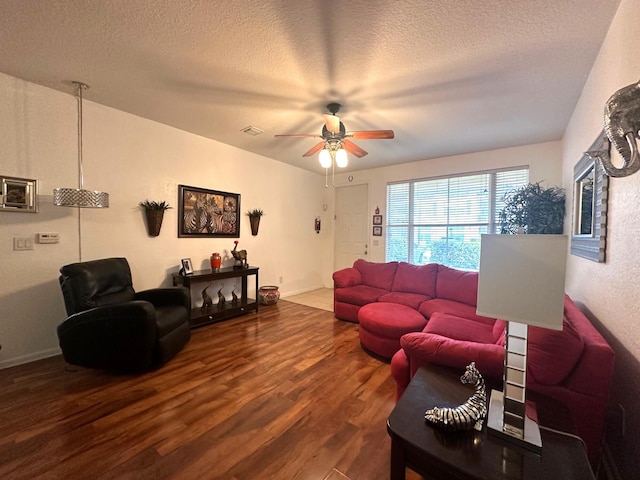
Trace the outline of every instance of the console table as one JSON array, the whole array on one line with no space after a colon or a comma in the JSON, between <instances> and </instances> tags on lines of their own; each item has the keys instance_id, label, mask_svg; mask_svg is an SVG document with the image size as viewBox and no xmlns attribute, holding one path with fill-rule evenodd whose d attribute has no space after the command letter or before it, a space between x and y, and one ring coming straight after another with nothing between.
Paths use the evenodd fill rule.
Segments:
<instances>
[{"instance_id":1,"label":"console table","mask_svg":"<svg viewBox=\"0 0 640 480\"><path fill-rule=\"evenodd\" d=\"M388 419L387 429L392 441L390 479L395 480L405 479L405 470L407 466L430 480L538 479L553 480L595 480L580 438L543 428L544 422L541 415L541 433L543 445L541 456L526 450L487 432L486 423L482 431L446 432L424 421L424 412L433 406L455 407L467 400L474 390L459 382L461 371L433 365L429 365L418 370Z\"/></svg>"},{"instance_id":2,"label":"console table","mask_svg":"<svg viewBox=\"0 0 640 480\"><path fill-rule=\"evenodd\" d=\"M223 320L248 313L252 311L258 312L258 272L259 268L250 266L246 268L235 268L231 267L221 268L216 271L212 270L200 270L188 275L173 274L173 285L178 286L182 285L190 289L193 284L210 282L214 282L229 278L241 278L241 293L236 304L227 299L224 305L220 307L215 303L209 308L203 310L199 307L191 309L189 322L192 328L211 323ZM248 285L248 276L254 276L255 280L255 285L254 298L249 298ZM215 292L210 292L210 294L216 301Z\"/></svg>"}]
</instances>

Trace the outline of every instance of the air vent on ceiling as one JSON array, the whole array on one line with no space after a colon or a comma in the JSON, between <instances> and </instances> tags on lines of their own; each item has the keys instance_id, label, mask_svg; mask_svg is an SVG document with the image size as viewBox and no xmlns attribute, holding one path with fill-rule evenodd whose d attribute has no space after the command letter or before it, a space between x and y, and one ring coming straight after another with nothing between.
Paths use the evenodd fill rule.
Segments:
<instances>
[{"instance_id":1,"label":"air vent on ceiling","mask_svg":"<svg viewBox=\"0 0 640 480\"><path fill-rule=\"evenodd\" d=\"M255 136L256 136L261 134L265 132L257 127L249 126L242 129L243 132L250 135Z\"/></svg>"}]
</instances>

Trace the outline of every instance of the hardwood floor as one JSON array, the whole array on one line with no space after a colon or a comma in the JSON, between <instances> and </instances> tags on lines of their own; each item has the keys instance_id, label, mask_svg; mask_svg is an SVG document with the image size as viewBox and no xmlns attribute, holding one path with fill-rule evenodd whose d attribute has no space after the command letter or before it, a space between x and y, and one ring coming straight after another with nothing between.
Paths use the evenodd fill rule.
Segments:
<instances>
[{"instance_id":1,"label":"hardwood floor","mask_svg":"<svg viewBox=\"0 0 640 480\"><path fill-rule=\"evenodd\" d=\"M60 356L0 371L0 479L256 479L375 480L388 478L390 441L386 431L386 420L394 405L394 385L388 365L365 354L359 346L357 325L334 319L333 313L281 300L277 305L261 308L259 314L251 314L193 330L192 340L178 356L157 371L133 377L83 369L67 370Z\"/></svg>"}]
</instances>

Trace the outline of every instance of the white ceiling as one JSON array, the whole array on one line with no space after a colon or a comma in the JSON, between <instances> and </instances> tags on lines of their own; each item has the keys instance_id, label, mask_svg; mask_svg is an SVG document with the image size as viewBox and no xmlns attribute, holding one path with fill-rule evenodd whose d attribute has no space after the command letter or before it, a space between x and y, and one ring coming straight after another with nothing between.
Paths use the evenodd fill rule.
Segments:
<instances>
[{"instance_id":1,"label":"white ceiling","mask_svg":"<svg viewBox=\"0 0 640 480\"><path fill-rule=\"evenodd\" d=\"M620 0L276 0L0 0L0 72L73 94L72 80L90 84L86 99L320 173L317 155L307 159L300 156L319 141L313 138L274 138L274 134L297 133L320 134L327 103L336 101L344 105L339 115L348 130L393 129L395 140L359 140L355 142L370 153L361 159L350 156L349 171L477 151L556 140L561 138ZM247 126L256 126L266 133L253 137L240 131Z\"/></svg>"}]
</instances>

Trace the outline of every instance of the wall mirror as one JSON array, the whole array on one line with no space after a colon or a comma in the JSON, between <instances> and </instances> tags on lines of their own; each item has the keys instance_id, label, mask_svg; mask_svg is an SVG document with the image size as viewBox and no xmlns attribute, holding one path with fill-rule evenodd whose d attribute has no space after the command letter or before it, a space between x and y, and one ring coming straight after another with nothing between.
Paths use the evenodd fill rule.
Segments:
<instances>
[{"instance_id":1,"label":"wall mirror","mask_svg":"<svg viewBox=\"0 0 640 480\"><path fill-rule=\"evenodd\" d=\"M0 211L9 211L35 213L37 212L37 181L32 179L28 179L4 176L0 176Z\"/></svg>"},{"instance_id":2,"label":"wall mirror","mask_svg":"<svg viewBox=\"0 0 640 480\"><path fill-rule=\"evenodd\" d=\"M598 262L605 262L606 250L607 204L609 178L606 174L600 161L584 154L574 167L573 210L573 216L571 240L571 254ZM587 151L609 151L610 147L608 139L603 130Z\"/></svg>"}]
</instances>

